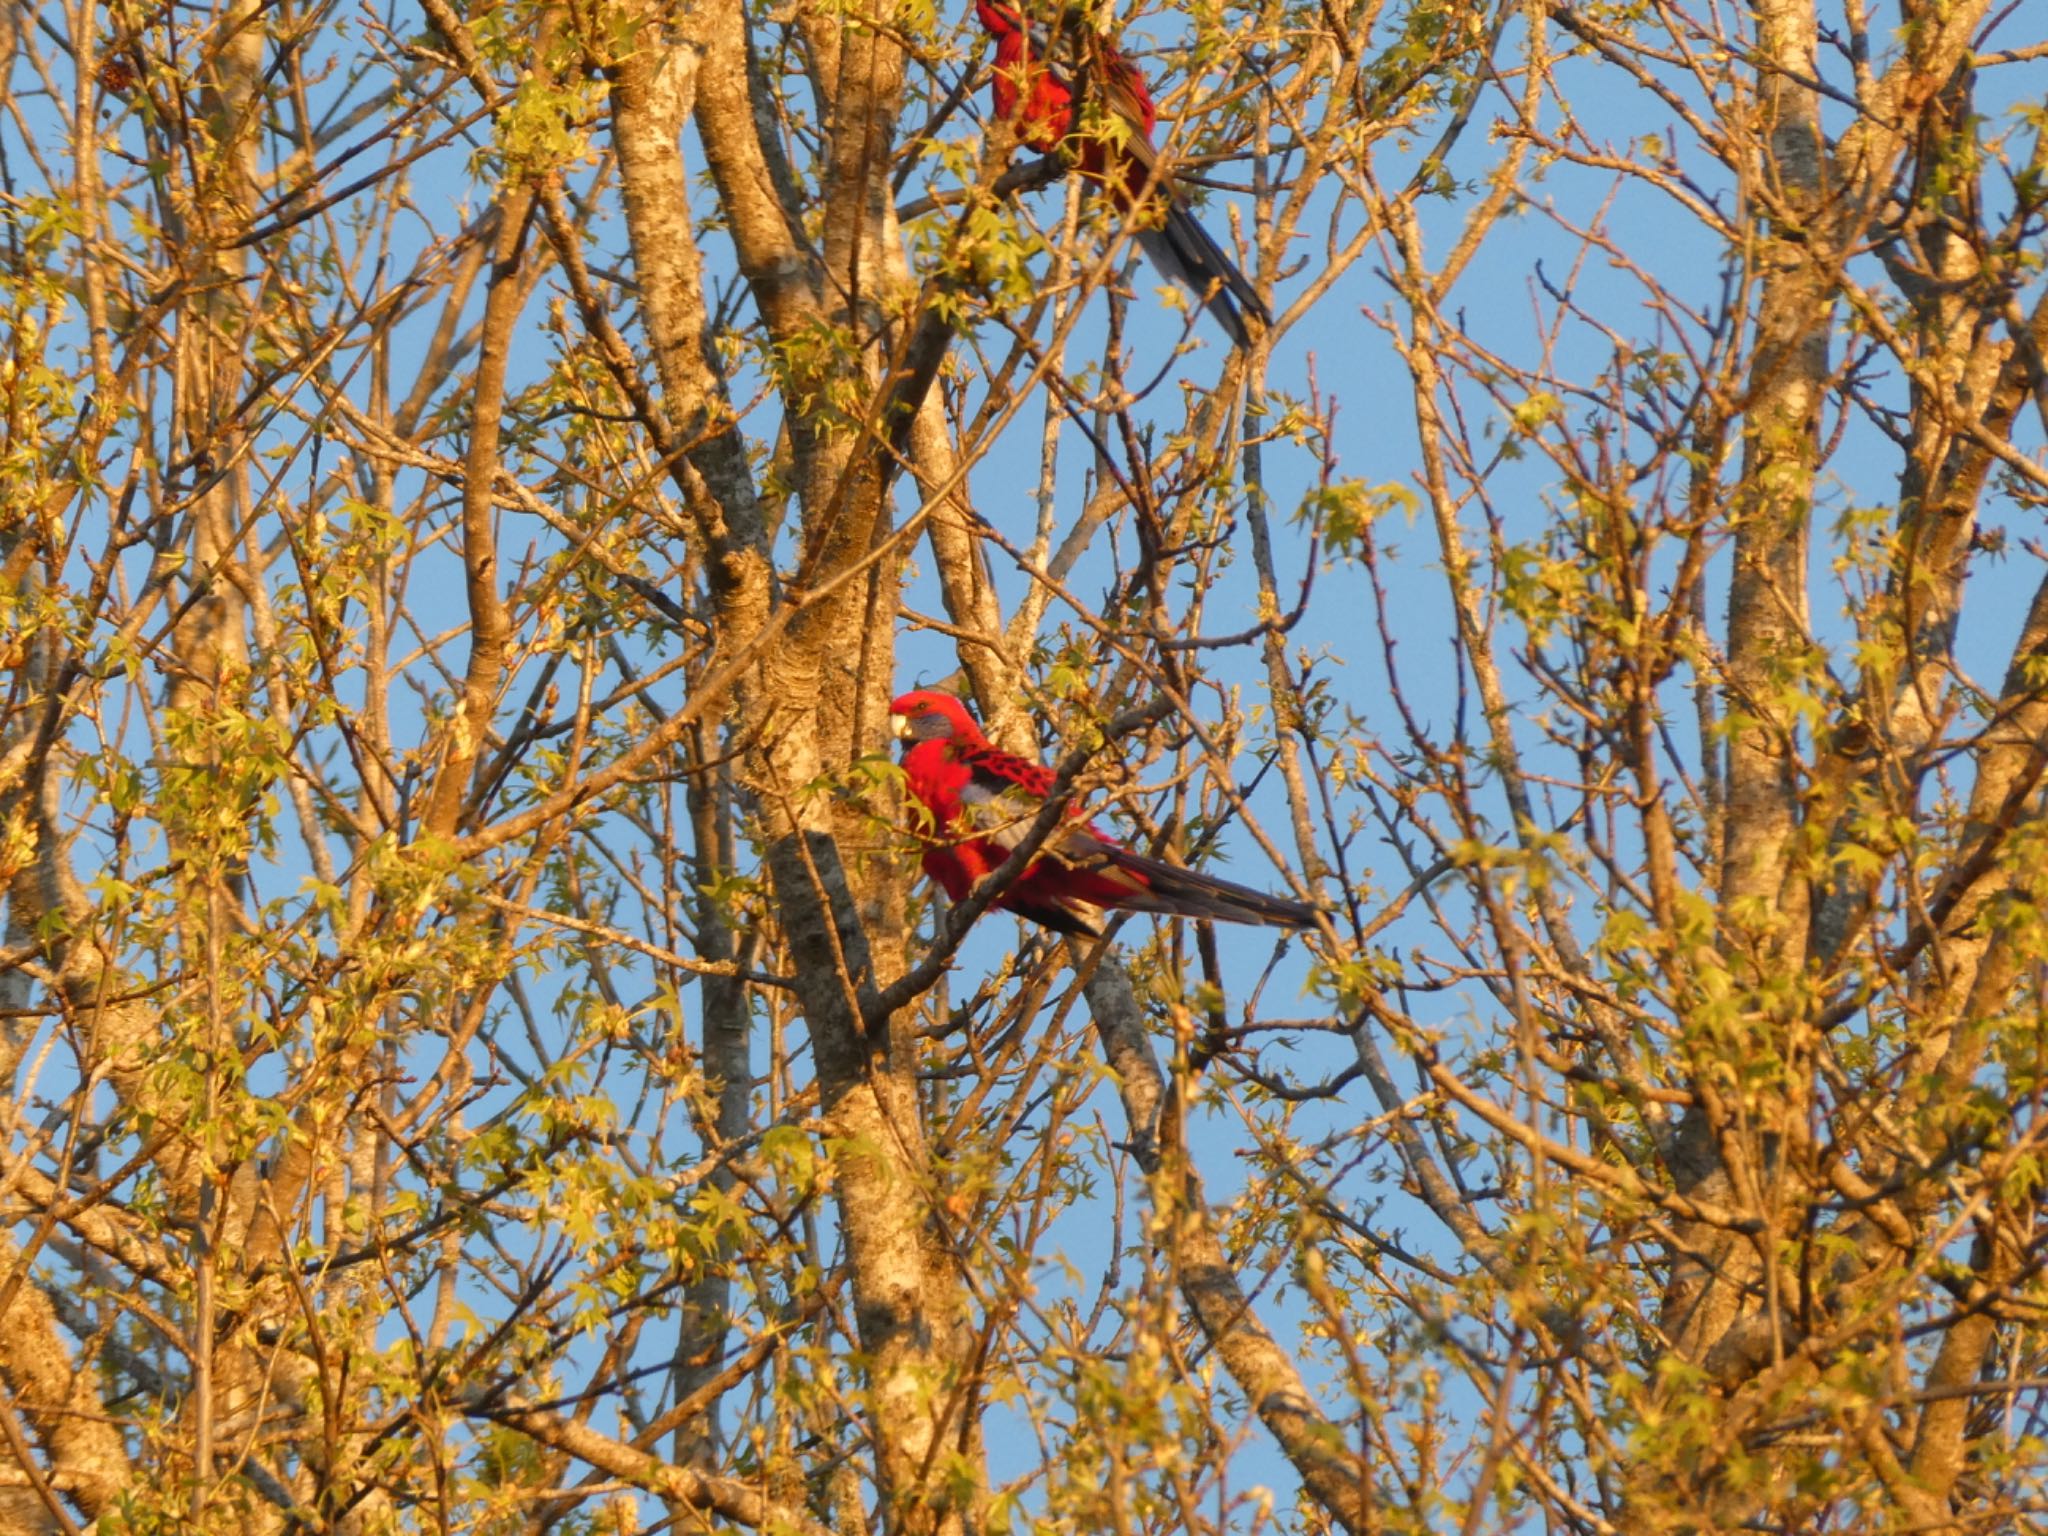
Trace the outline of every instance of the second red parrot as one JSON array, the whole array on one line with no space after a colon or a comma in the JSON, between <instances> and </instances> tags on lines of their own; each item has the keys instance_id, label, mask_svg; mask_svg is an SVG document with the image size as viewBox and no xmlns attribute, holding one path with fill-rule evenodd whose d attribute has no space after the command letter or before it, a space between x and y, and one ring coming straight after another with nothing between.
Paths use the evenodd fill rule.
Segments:
<instances>
[{"instance_id":1,"label":"second red parrot","mask_svg":"<svg viewBox=\"0 0 2048 1536\"><path fill-rule=\"evenodd\" d=\"M1133 235L1155 266L1201 301L1238 347L1250 345L1246 313L1270 326L1268 306L1230 257L1196 219L1170 174L1161 171L1152 138L1158 115L1141 72L1107 38L1056 36L1001 0L976 0L976 13L997 44L992 98L997 117L1014 124L1023 143L1045 154L1071 148L1081 174L1105 188L1121 209L1137 208L1149 190L1159 206L1144 215ZM1077 133L1076 106L1084 92L1093 92L1093 105L1119 122L1120 130Z\"/></svg>"}]
</instances>

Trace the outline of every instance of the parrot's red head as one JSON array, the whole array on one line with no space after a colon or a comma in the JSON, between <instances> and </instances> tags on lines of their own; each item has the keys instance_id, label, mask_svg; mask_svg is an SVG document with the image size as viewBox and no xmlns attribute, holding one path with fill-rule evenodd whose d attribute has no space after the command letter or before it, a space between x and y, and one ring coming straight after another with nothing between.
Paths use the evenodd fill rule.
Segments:
<instances>
[{"instance_id":1,"label":"parrot's red head","mask_svg":"<svg viewBox=\"0 0 2048 1536\"><path fill-rule=\"evenodd\" d=\"M984 739L979 727L961 699L950 693L933 689L921 689L904 694L892 702L890 721L894 734L908 743L940 739L956 739L977 745Z\"/></svg>"},{"instance_id":2,"label":"parrot's red head","mask_svg":"<svg viewBox=\"0 0 2048 1536\"><path fill-rule=\"evenodd\" d=\"M975 9L983 25L993 36L1001 37L1020 31L1023 25L1022 17L1015 8L998 0L976 0Z\"/></svg>"}]
</instances>

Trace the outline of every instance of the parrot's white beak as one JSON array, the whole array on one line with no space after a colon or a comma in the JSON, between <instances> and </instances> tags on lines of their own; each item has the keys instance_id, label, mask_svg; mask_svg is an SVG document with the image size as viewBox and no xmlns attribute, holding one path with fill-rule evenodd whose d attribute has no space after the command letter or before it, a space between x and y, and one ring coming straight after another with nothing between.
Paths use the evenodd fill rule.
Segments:
<instances>
[{"instance_id":1,"label":"parrot's white beak","mask_svg":"<svg viewBox=\"0 0 2048 1536\"><path fill-rule=\"evenodd\" d=\"M907 715L892 712L889 716L889 724L892 735L900 739L907 739L910 735L910 720Z\"/></svg>"}]
</instances>

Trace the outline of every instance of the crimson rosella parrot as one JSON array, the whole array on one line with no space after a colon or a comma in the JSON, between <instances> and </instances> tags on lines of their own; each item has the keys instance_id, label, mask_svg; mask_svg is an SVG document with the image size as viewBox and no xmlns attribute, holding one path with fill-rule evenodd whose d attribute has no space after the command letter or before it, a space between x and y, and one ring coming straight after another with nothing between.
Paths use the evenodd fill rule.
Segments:
<instances>
[{"instance_id":1,"label":"crimson rosella parrot","mask_svg":"<svg viewBox=\"0 0 2048 1536\"><path fill-rule=\"evenodd\" d=\"M1085 132L1072 147L1080 174L1105 188L1120 209L1130 211L1152 190L1157 206L1143 211L1134 237L1156 267L1202 302L1238 347L1249 346L1246 311L1270 326L1271 316L1263 300L1228 255L1194 217L1172 176L1161 171L1152 138L1158 115L1142 75L1107 37L1074 38L1070 26L1064 43L1002 0L976 0L977 16L997 43L992 95L996 116L1015 125L1022 142L1044 154L1062 149L1076 132L1076 103L1085 91L1095 93L1089 104L1111 119L1102 129Z\"/></svg>"},{"instance_id":2,"label":"crimson rosella parrot","mask_svg":"<svg viewBox=\"0 0 2048 1536\"><path fill-rule=\"evenodd\" d=\"M1039 763L993 748L960 699L939 690L917 690L895 699L890 721L905 747L903 765L911 791L931 814L922 868L956 902L966 898L977 882L999 868L1026 833L1054 786L1055 775ZM1046 840L1040 852L995 904L1061 933L1092 938L1103 932L1102 911L1109 908L1296 928L1313 926L1314 908L1140 855L1111 840L1074 808L1071 821Z\"/></svg>"}]
</instances>

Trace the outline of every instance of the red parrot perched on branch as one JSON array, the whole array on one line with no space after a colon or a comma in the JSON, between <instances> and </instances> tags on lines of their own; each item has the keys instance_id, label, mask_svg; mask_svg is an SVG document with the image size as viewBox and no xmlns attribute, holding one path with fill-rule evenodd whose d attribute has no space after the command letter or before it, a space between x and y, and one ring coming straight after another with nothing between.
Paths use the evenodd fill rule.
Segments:
<instances>
[{"instance_id":1,"label":"red parrot perched on branch","mask_svg":"<svg viewBox=\"0 0 2048 1536\"><path fill-rule=\"evenodd\" d=\"M1231 258L1194 217L1172 176L1161 170L1152 138L1158 116L1143 76L1107 37L1074 38L1066 28L1067 47L1002 0L976 0L976 13L997 44L992 99L998 118L1015 124L1022 143L1045 154L1071 145L1080 174L1105 188L1121 211L1137 209L1149 190L1156 205L1141 210L1134 238L1157 268L1201 301L1238 347L1250 345L1245 312L1270 325L1268 307ZM1084 95L1113 121L1096 130L1076 122L1076 104Z\"/></svg>"},{"instance_id":2,"label":"red parrot perched on branch","mask_svg":"<svg viewBox=\"0 0 2048 1536\"><path fill-rule=\"evenodd\" d=\"M961 701L947 692L919 689L892 702L891 725L905 745L903 764L911 791L932 815L922 867L956 902L965 899L976 884L999 868L1021 841L1054 787L1055 775L1040 764L993 748ZM1103 932L1101 912L1111 908L1295 928L1312 927L1317 917L1313 907L1139 855L1110 839L1075 809L995 904L1063 934L1091 937Z\"/></svg>"}]
</instances>

